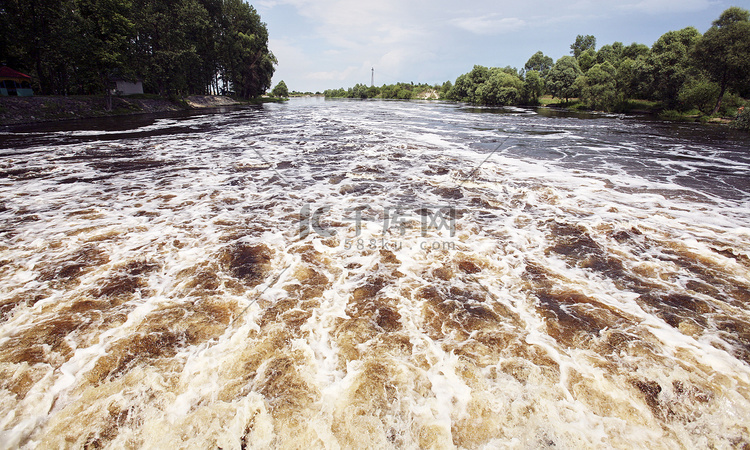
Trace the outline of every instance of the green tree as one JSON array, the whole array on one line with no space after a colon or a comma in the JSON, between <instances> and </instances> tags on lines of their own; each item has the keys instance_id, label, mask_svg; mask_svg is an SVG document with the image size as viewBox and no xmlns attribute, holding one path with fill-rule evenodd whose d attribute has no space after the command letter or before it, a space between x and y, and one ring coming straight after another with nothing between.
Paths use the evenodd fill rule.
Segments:
<instances>
[{"instance_id":1,"label":"green tree","mask_svg":"<svg viewBox=\"0 0 750 450\"><path fill-rule=\"evenodd\" d=\"M695 75L696 69L691 63L689 55L701 36L697 29L693 27L688 27L681 30L668 32L662 35L654 44L645 60L642 69L649 73L643 75L650 79L651 96L664 101L670 107L676 106L678 94L682 86L687 80Z\"/></svg>"},{"instance_id":2,"label":"green tree","mask_svg":"<svg viewBox=\"0 0 750 450\"><path fill-rule=\"evenodd\" d=\"M542 51L538 51L527 61L524 67L525 72L536 71L543 78L545 78L551 69L554 63L553 59L549 56L545 56Z\"/></svg>"},{"instance_id":3,"label":"green tree","mask_svg":"<svg viewBox=\"0 0 750 450\"><path fill-rule=\"evenodd\" d=\"M89 50L82 41L82 35L80 31L80 17L74 0L4 0L0 5L0 21L2 38L0 46L0 56L4 62L23 72L30 74L36 91L43 94L61 94L66 92L69 85L75 79L73 75L79 62L86 62L85 57Z\"/></svg>"},{"instance_id":4,"label":"green tree","mask_svg":"<svg viewBox=\"0 0 750 450\"><path fill-rule=\"evenodd\" d=\"M575 84L576 79L583 74L575 58L571 56L563 56L556 61L547 78L546 83L548 91L555 97L563 99L567 102L572 98L578 96L578 88Z\"/></svg>"},{"instance_id":5,"label":"green tree","mask_svg":"<svg viewBox=\"0 0 750 450\"><path fill-rule=\"evenodd\" d=\"M705 114L710 113L715 103L720 91L719 85L711 81L704 76L697 78L691 79L684 84L681 88L678 95L678 100L686 110L695 107Z\"/></svg>"},{"instance_id":6,"label":"green tree","mask_svg":"<svg viewBox=\"0 0 750 450\"><path fill-rule=\"evenodd\" d=\"M588 71L596 62L596 53L593 49L588 49L580 54L578 58L578 62L580 69L584 72Z\"/></svg>"},{"instance_id":7,"label":"green tree","mask_svg":"<svg viewBox=\"0 0 750 450\"><path fill-rule=\"evenodd\" d=\"M649 51L649 47L643 44L635 43L635 42L625 47L624 46L621 57L625 58L629 58L635 60L640 56L646 56Z\"/></svg>"},{"instance_id":8,"label":"green tree","mask_svg":"<svg viewBox=\"0 0 750 450\"><path fill-rule=\"evenodd\" d=\"M539 98L543 95L545 86L544 85L544 80L538 71L532 70L526 72L522 91L521 95L523 103L529 105L535 105L539 103Z\"/></svg>"},{"instance_id":9,"label":"green tree","mask_svg":"<svg viewBox=\"0 0 750 450\"><path fill-rule=\"evenodd\" d=\"M602 64L600 63L608 62L615 67L617 67L623 58L623 54L625 48L622 42L615 42L610 45L605 45L600 48L596 53L596 62Z\"/></svg>"},{"instance_id":10,"label":"green tree","mask_svg":"<svg viewBox=\"0 0 750 450\"><path fill-rule=\"evenodd\" d=\"M134 10L137 27L137 35L135 41L135 64L147 90L156 92L164 96L194 93L205 94L218 69L215 41L217 37L216 25L220 18L212 18L204 6L197 0L175 0L171 3L155 0L135 0Z\"/></svg>"},{"instance_id":11,"label":"green tree","mask_svg":"<svg viewBox=\"0 0 750 450\"><path fill-rule=\"evenodd\" d=\"M110 82L110 78L130 69L126 65L130 50L130 42L134 35L134 24L127 18L130 14L130 3L122 0L79 0L78 5L81 18L81 30L85 45L90 50L86 63L92 77L92 84L98 83L98 91L107 93L107 109L111 110L112 104Z\"/></svg>"},{"instance_id":12,"label":"green tree","mask_svg":"<svg viewBox=\"0 0 750 450\"><path fill-rule=\"evenodd\" d=\"M491 69L491 73L488 79L476 88L474 99L474 103L489 105L502 106L515 104L519 100L523 86L523 82L516 76L509 74L505 69Z\"/></svg>"},{"instance_id":13,"label":"green tree","mask_svg":"<svg viewBox=\"0 0 750 450\"><path fill-rule=\"evenodd\" d=\"M476 89L488 79L490 75L489 69L483 66L475 65L471 72L459 76L448 94L448 99L473 103L479 103L475 95Z\"/></svg>"},{"instance_id":14,"label":"green tree","mask_svg":"<svg viewBox=\"0 0 750 450\"><path fill-rule=\"evenodd\" d=\"M713 113L717 113L721 106L721 102L728 88L736 87L742 83L747 83L750 79L750 11L736 7L732 7L724 11L697 43L692 54L693 58L712 80L719 85L719 90Z\"/></svg>"},{"instance_id":15,"label":"green tree","mask_svg":"<svg viewBox=\"0 0 750 450\"><path fill-rule=\"evenodd\" d=\"M616 74L616 69L608 62L601 64L596 64L586 72L585 76L580 77L577 81L580 87L581 99L586 103L589 108L601 110L611 110L617 101L616 82L615 78Z\"/></svg>"},{"instance_id":16,"label":"green tree","mask_svg":"<svg viewBox=\"0 0 750 450\"><path fill-rule=\"evenodd\" d=\"M260 96L268 90L277 61L268 48L268 32L265 24L260 21L260 17L254 8L242 0L224 0L224 10L225 28L221 45L220 58L223 69L221 77L230 83L235 93L244 98Z\"/></svg>"},{"instance_id":17,"label":"green tree","mask_svg":"<svg viewBox=\"0 0 750 450\"><path fill-rule=\"evenodd\" d=\"M637 69L637 62L629 57L625 57L619 63L615 76L615 88L619 95L624 99L637 97L639 96L641 80L639 78L640 73Z\"/></svg>"},{"instance_id":18,"label":"green tree","mask_svg":"<svg viewBox=\"0 0 750 450\"><path fill-rule=\"evenodd\" d=\"M575 42L570 46L571 50L571 53L577 60L581 54L587 50L595 51L596 43L596 38L592 35L577 35Z\"/></svg>"},{"instance_id":19,"label":"green tree","mask_svg":"<svg viewBox=\"0 0 750 450\"><path fill-rule=\"evenodd\" d=\"M368 88L365 84L357 83L354 87L350 88L347 94L347 97L351 98L368 99Z\"/></svg>"},{"instance_id":20,"label":"green tree","mask_svg":"<svg viewBox=\"0 0 750 450\"><path fill-rule=\"evenodd\" d=\"M453 86L452 82L448 80L448 81L444 82L441 87L439 91L439 97L442 99L447 97L448 92L450 92L450 91Z\"/></svg>"},{"instance_id":21,"label":"green tree","mask_svg":"<svg viewBox=\"0 0 750 450\"><path fill-rule=\"evenodd\" d=\"M287 86L283 80L281 80L273 89L271 92L272 97L286 98L290 95L289 94Z\"/></svg>"}]
</instances>

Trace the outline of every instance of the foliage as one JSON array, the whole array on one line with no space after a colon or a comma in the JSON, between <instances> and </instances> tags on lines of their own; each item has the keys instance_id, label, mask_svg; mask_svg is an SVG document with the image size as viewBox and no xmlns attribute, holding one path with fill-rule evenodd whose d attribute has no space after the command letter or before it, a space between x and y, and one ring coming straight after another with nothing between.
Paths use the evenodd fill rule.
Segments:
<instances>
[{"instance_id":1,"label":"foliage","mask_svg":"<svg viewBox=\"0 0 750 450\"><path fill-rule=\"evenodd\" d=\"M226 13L227 25L220 53L223 57L220 61L237 94L244 98L254 97L263 94L270 86L276 60L268 48L268 32L254 8L242 0L224 0L224 6Z\"/></svg>"},{"instance_id":2,"label":"foliage","mask_svg":"<svg viewBox=\"0 0 750 450\"><path fill-rule=\"evenodd\" d=\"M285 98L289 97L289 92L287 86L283 80L281 80L273 89L270 94L274 97Z\"/></svg>"},{"instance_id":3,"label":"foliage","mask_svg":"<svg viewBox=\"0 0 750 450\"><path fill-rule=\"evenodd\" d=\"M437 92L441 89L451 89L450 81L442 86L433 86L426 84L400 83L378 87L374 86L369 87L363 84L357 84L353 87L348 89L333 89L325 90L323 94L328 98L348 98L367 99L371 98L394 99L408 100L433 91Z\"/></svg>"},{"instance_id":4,"label":"foliage","mask_svg":"<svg viewBox=\"0 0 750 450\"><path fill-rule=\"evenodd\" d=\"M750 79L750 12L737 7L731 7L722 13L693 49L692 56L696 62L708 75L714 81L719 84L720 89L717 95L717 100L713 112L718 112L725 92L730 87L740 87L743 83L746 87Z\"/></svg>"},{"instance_id":5,"label":"foliage","mask_svg":"<svg viewBox=\"0 0 750 450\"><path fill-rule=\"evenodd\" d=\"M577 60L581 54L586 51L589 50L595 51L596 43L596 38L592 35L578 35L574 43L570 45L571 53Z\"/></svg>"},{"instance_id":6,"label":"foliage","mask_svg":"<svg viewBox=\"0 0 750 450\"><path fill-rule=\"evenodd\" d=\"M694 121L694 119L687 117L685 114L673 109L668 109L670 110L665 110L659 113L659 118L663 120L676 121Z\"/></svg>"},{"instance_id":7,"label":"foliage","mask_svg":"<svg viewBox=\"0 0 750 450\"><path fill-rule=\"evenodd\" d=\"M539 104L539 99L544 93L545 88L544 81L540 73L534 70L526 72L525 79L521 95L521 99L524 104L531 105L535 105Z\"/></svg>"},{"instance_id":8,"label":"foliage","mask_svg":"<svg viewBox=\"0 0 750 450\"><path fill-rule=\"evenodd\" d=\"M680 90L678 96L679 103L685 107L695 107L705 114L710 114L713 107L719 94L720 88L716 83L712 82L704 77L692 79L685 83Z\"/></svg>"},{"instance_id":9,"label":"foliage","mask_svg":"<svg viewBox=\"0 0 750 450\"><path fill-rule=\"evenodd\" d=\"M451 89L447 94L447 98L452 100L461 101L472 103L481 103L476 96L475 92L477 88L489 79L490 73L488 68L480 65L475 65L471 72L459 76Z\"/></svg>"},{"instance_id":10,"label":"foliage","mask_svg":"<svg viewBox=\"0 0 750 450\"><path fill-rule=\"evenodd\" d=\"M447 95L450 90L453 86L452 82L450 81L446 81L441 87L440 91L439 98L443 99L447 98Z\"/></svg>"},{"instance_id":11,"label":"foliage","mask_svg":"<svg viewBox=\"0 0 750 450\"><path fill-rule=\"evenodd\" d=\"M643 44L635 43L623 48L622 54L622 58L629 58L635 61L638 57L645 56L649 53L649 47Z\"/></svg>"},{"instance_id":12,"label":"foliage","mask_svg":"<svg viewBox=\"0 0 750 450\"><path fill-rule=\"evenodd\" d=\"M597 58L597 53L591 49L589 49L580 54L581 55L577 58L578 64L582 72L586 72L592 67L596 64Z\"/></svg>"},{"instance_id":13,"label":"foliage","mask_svg":"<svg viewBox=\"0 0 750 450\"><path fill-rule=\"evenodd\" d=\"M455 83L446 96L448 99L478 104L499 106L516 104L521 98L524 84L515 68L510 67L498 68L489 68L482 66L474 66L472 71L457 78Z\"/></svg>"},{"instance_id":14,"label":"foliage","mask_svg":"<svg viewBox=\"0 0 750 450\"><path fill-rule=\"evenodd\" d=\"M655 42L644 63L643 70L650 79L650 96L664 101L668 106L673 108L677 106L678 93L685 82L696 74L697 70L691 64L689 55L701 36L697 29L690 26L681 30L668 32L663 35Z\"/></svg>"},{"instance_id":15,"label":"foliage","mask_svg":"<svg viewBox=\"0 0 750 450\"><path fill-rule=\"evenodd\" d=\"M580 90L581 99L589 108L599 110L611 110L615 105L617 100L616 83L615 76L617 71L612 64L606 62L602 64L597 64L588 70L584 76L578 78L576 81Z\"/></svg>"},{"instance_id":16,"label":"foliage","mask_svg":"<svg viewBox=\"0 0 750 450\"><path fill-rule=\"evenodd\" d=\"M517 76L512 75L501 69L494 68L490 70L490 75L488 79L477 87L475 91L475 98L474 103L497 106L511 105L516 103L520 96L523 83Z\"/></svg>"},{"instance_id":17,"label":"foliage","mask_svg":"<svg viewBox=\"0 0 750 450\"><path fill-rule=\"evenodd\" d=\"M732 127L746 131L750 131L750 108L744 106L741 111L737 116L733 123L732 122Z\"/></svg>"},{"instance_id":18,"label":"foliage","mask_svg":"<svg viewBox=\"0 0 750 450\"><path fill-rule=\"evenodd\" d=\"M750 12L734 7L727 9L703 36L693 27L664 33L651 47L638 43L626 45L620 42L604 45L596 52L596 38L591 35L579 35L570 47L573 56L563 56L555 62L540 50L531 56L521 72L511 67L493 68L477 65L469 72L458 76L455 81L424 88L439 91L440 98L477 104L494 105L533 105L552 103L542 95L549 94L564 101L567 107L579 107L600 110L666 110L661 116L694 120L696 115L718 112L731 116L742 101L739 95L750 95ZM374 98L417 98L421 89L412 84L399 83L375 88L358 85L353 88L325 91L326 97ZM580 102L572 106L570 100L580 96Z\"/></svg>"},{"instance_id":19,"label":"foliage","mask_svg":"<svg viewBox=\"0 0 750 450\"><path fill-rule=\"evenodd\" d=\"M575 80L583 74L575 58L571 56L562 56L555 64L547 77L546 84L548 91L555 97L563 99L567 102L569 99L577 96L579 87L575 85Z\"/></svg>"},{"instance_id":20,"label":"foliage","mask_svg":"<svg viewBox=\"0 0 750 450\"><path fill-rule=\"evenodd\" d=\"M254 8L242 0L51 0L39 1L4 0L0 13L0 25L3 31L0 41L0 58L13 67L32 76L35 90L42 94L91 94L109 92L111 78L143 79L145 90L165 96L234 92L243 97L259 96L268 89L276 60L268 49L268 32Z\"/></svg>"},{"instance_id":21,"label":"foliage","mask_svg":"<svg viewBox=\"0 0 750 450\"><path fill-rule=\"evenodd\" d=\"M623 53L625 48L622 42L615 42L610 45L605 45L600 48L596 53L596 62L602 64L600 63L608 62L612 65L616 67L623 58Z\"/></svg>"},{"instance_id":22,"label":"foliage","mask_svg":"<svg viewBox=\"0 0 750 450\"><path fill-rule=\"evenodd\" d=\"M552 58L544 55L543 51L538 51L527 61L524 67L525 72L536 71L543 78L545 78L551 69L554 63Z\"/></svg>"}]
</instances>

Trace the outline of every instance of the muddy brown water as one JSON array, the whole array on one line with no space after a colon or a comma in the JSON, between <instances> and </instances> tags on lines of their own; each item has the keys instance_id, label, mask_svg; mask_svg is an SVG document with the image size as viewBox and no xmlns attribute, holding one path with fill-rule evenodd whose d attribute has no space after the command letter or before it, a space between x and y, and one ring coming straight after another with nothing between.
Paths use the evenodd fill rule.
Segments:
<instances>
[{"instance_id":1,"label":"muddy brown water","mask_svg":"<svg viewBox=\"0 0 750 450\"><path fill-rule=\"evenodd\" d=\"M491 109L444 103L294 99L287 103L186 114L79 121L0 130L0 445L4 448L525 448L742 448L750 445L750 162L748 136L722 128L662 122L640 117L570 113L546 109Z\"/></svg>"}]
</instances>

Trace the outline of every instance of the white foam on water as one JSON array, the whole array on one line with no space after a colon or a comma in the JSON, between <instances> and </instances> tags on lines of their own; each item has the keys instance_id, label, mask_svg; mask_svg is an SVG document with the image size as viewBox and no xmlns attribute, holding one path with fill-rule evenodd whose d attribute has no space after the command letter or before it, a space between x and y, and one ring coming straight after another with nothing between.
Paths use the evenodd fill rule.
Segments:
<instances>
[{"instance_id":1,"label":"white foam on water","mask_svg":"<svg viewBox=\"0 0 750 450\"><path fill-rule=\"evenodd\" d=\"M240 448L295 447L630 448L731 447L750 443L750 335L749 191L732 177L747 176L750 165L731 136L693 143L704 131L664 131L659 125L618 116L551 117L546 110L467 108L445 103L299 101L224 114L162 119L126 130L96 128L29 134L23 157L6 150L0 158L0 261L0 346L2 445L8 448L85 446L162 448L166 446Z\"/></svg>"}]
</instances>

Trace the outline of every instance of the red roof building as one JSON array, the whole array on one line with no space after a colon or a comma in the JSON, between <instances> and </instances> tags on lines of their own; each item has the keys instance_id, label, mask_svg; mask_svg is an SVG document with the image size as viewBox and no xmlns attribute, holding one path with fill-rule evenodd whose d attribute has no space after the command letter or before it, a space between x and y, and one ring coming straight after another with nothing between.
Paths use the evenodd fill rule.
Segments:
<instances>
[{"instance_id":1,"label":"red roof building","mask_svg":"<svg viewBox=\"0 0 750 450\"><path fill-rule=\"evenodd\" d=\"M31 80L31 77L27 75L10 68L6 66L2 66L0 69L0 79L11 78L27 79L27 81Z\"/></svg>"},{"instance_id":2,"label":"red roof building","mask_svg":"<svg viewBox=\"0 0 750 450\"><path fill-rule=\"evenodd\" d=\"M0 95L5 96L33 96L33 91L30 84L31 77L6 66L0 66Z\"/></svg>"}]
</instances>

